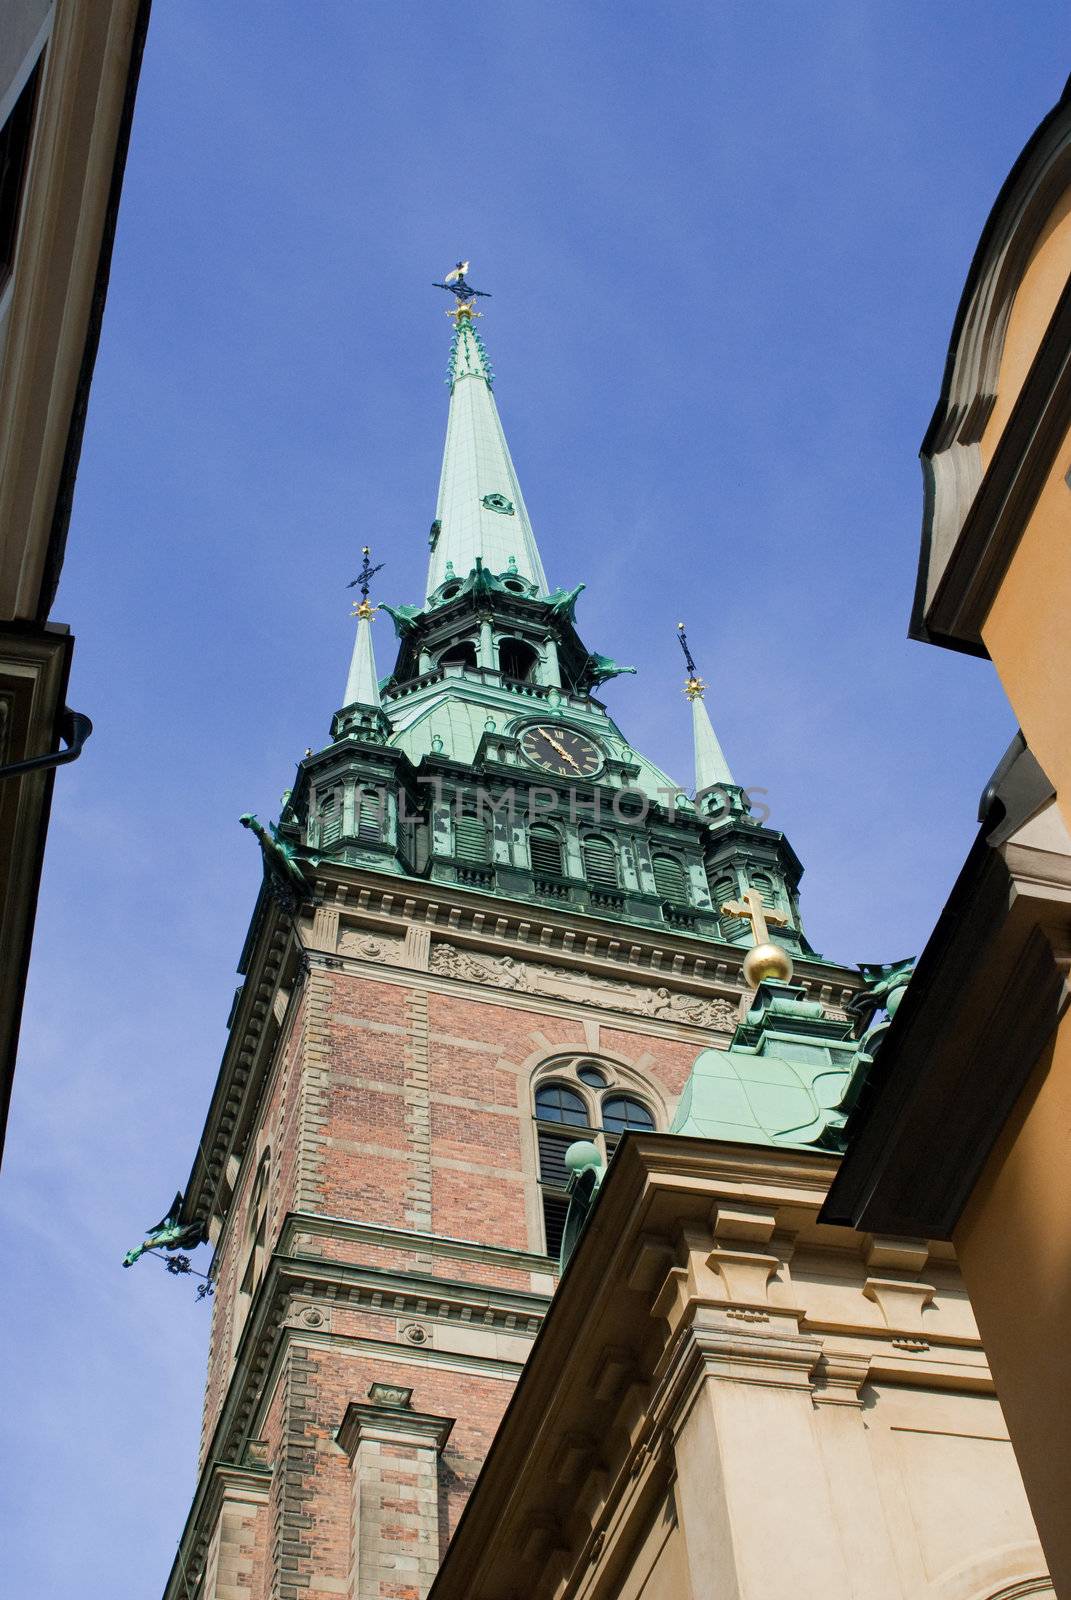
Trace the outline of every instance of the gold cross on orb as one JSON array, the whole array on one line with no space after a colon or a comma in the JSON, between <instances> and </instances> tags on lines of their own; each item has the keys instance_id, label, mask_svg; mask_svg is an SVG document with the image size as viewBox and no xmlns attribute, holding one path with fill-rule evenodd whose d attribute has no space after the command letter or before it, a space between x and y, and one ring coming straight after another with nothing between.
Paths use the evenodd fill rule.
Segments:
<instances>
[{"instance_id":1,"label":"gold cross on orb","mask_svg":"<svg viewBox=\"0 0 1071 1600\"><path fill-rule=\"evenodd\" d=\"M722 915L742 917L750 923L754 943L744 960L743 973L746 982L754 988L767 977L786 983L792 978L792 962L787 952L769 940L768 925L787 926L789 919L784 913L765 907L759 892L750 887L744 894L742 900L725 902L719 909Z\"/></svg>"}]
</instances>

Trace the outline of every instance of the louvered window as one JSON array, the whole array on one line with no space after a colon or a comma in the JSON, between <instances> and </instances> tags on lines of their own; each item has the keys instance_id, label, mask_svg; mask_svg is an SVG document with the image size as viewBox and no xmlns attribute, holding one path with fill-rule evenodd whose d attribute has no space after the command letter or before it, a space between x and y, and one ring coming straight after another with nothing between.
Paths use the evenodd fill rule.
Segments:
<instances>
[{"instance_id":1,"label":"louvered window","mask_svg":"<svg viewBox=\"0 0 1071 1600\"><path fill-rule=\"evenodd\" d=\"M772 879L767 874L757 873L752 876L751 884L760 894L764 907L768 909L779 910L781 904L779 895Z\"/></svg>"},{"instance_id":2,"label":"louvered window","mask_svg":"<svg viewBox=\"0 0 1071 1600\"><path fill-rule=\"evenodd\" d=\"M739 901L739 890L735 877L724 875L714 881L711 886L711 894L714 907L720 918L720 930L727 939L739 938L748 931L750 925L745 918L721 914L721 908L724 904Z\"/></svg>"},{"instance_id":3,"label":"louvered window","mask_svg":"<svg viewBox=\"0 0 1071 1600\"><path fill-rule=\"evenodd\" d=\"M554 1082L541 1085L535 1097L540 1185L545 1227L546 1251L549 1256L558 1256L568 1206L567 1189L570 1174L565 1164L565 1152L578 1139L591 1136L590 1119L586 1104L578 1093L564 1084Z\"/></svg>"},{"instance_id":4,"label":"louvered window","mask_svg":"<svg viewBox=\"0 0 1071 1600\"><path fill-rule=\"evenodd\" d=\"M384 798L381 793L360 791L359 798L357 837L363 840L381 840L383 831L383 816Z\"/></svg>"},{"instance_id":5,"label":"louvered window","mask_svg":"<svg viewBox=\"0 0 1071 1600\"><path fill-rule=\"evenodd\" d=\"M545 1246L547 1255L555 1259L559 1258L568 1210L568 1201L566 1196L543 1192L543 1210L546 1242Z\"/></svg>"},{"instance_id":6,"label":"louvered window","mask_svg":"<svg viewBox=\"0 0 1071 1600\"><path fill-rule=\"evenodd\" d=\"M324 795L319 802L320 824L320 847L329 847L337 842L341 834L342 825L341 808L337 792Z\"/></svg>"},{"instance_id":7,"label":"louvered window","mask_svg":"<svg viewBox=\"0 0 1071 1600\"><path fill-rule=\"evenodd\" d=\"M531 826L529 836L532 869L535 874L561 877L563 873L563 859L561 838L550 825L537 823Z\"/></svg>"},{"instance_id":8,"label":"louvered window","mask_svg":"<svg viewBox=\"0 0 1071 1600\"><path fill-rule=\"evenodd\" d=\"M657 891L662 899L677 904L685 904L688 900L684 867L676 857L665 854L656 854L653 858L653 868Z\"/></svg>"},{"instance_id":9,"label":"louvered window","mask_svg":"<svg viewBox=\"0 0 1071 1600\"><path fill-rule=\"evenodd\" d=\"M479 818L463 816L456 821L455 854L462 861L477 864L487 864L490 860L490 836L487 824Z\"/></svg>"},{"instance_id":10,"label":"louvered window","mask_svg":"<svg viewBox=\"0 0 1071 1600\"><path fill-rule=\"evenodd\" d=\"M590 885L597 887L618 887L619 877L616 851L610 839L599 836L592 836L583 841L583 859L586 879Z\"/></svg>"}]
</instances>

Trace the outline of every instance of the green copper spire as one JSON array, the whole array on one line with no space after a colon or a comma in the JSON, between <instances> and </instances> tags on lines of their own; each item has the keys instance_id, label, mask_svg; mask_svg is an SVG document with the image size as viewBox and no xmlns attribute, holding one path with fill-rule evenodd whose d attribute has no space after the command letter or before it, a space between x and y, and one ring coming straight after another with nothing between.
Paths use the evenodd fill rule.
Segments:
<instances>
[{"instance_id":1,"label":"green copper spire","mask_svg":"<svg viewBox=\"0 0 1071 1600\"><path fill-rule=\"evenodd\" d=\"M356 609L357 631L342 705L347 707L355 704L378 709L381 703L371 633L373 609L365 599Z\"/></svg>"},{"instance_id":2,"label":"green copper spire","mask_svg":"<svg viewBox=\"0 0 1071 1600\"><path fill-rule=\"evenodd\" d=\"M474 320L471 300L448 314L456 317L448 377L451 393L446 438L426 588L430 597L452 574L464 581L480 560L485 571L496 574L510 570L536 585L539 595L547 594L547 583L519 483L493 397L493 372Z\"/></svg>"},{"instance_id":3,"label":"green copper spire","mask_svg":"<svg viewBox=\"0 0 1071 1600\"><path fill-rule=\"evenodd\" d=\"M692 706L695 768L695 791L698 796L711 789L734 785L734 780L714 730L705 706L704 697L706 685L699 675L687 641L684 623L678 623L678 637L687 662L688 672L684 691Z\"/></svg>"}]
</instances>

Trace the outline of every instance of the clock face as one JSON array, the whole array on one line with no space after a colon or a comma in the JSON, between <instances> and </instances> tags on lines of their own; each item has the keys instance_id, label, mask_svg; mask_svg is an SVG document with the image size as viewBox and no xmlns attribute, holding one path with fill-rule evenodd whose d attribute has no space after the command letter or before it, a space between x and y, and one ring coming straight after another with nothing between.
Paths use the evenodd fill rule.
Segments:
<instances>
[{"instance_id":1,"label":"clock face","mask_svg":"<svg viewBox=\"0 0 1071 1600\"><path fill-rule=\"evenodd\" d=\"M602 764L601 754L592 739L571 729L558 726L534 725L524 729L520 736L520 746L527 759L536 766L562 776L590 778L598 772Z\"/></svg>"}]
</instances>

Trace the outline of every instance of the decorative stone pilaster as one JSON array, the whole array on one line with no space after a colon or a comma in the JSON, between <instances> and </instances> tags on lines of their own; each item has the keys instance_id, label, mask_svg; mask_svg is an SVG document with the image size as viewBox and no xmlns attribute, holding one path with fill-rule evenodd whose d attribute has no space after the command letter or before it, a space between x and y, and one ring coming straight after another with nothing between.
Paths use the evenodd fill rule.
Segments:
<instances>
[{"instance_id":1,"label":"decorative stone pilaster","mask_svg":"<svg viewBox=\"0 0 1071 1600\"><path fill-rule=\"evenodd\" d=\"M424 1600L440 1563L437 1461L455 1420L411 1410L411 1390L375 1383L369 1392L369 1401L350 1403L336 1437L353 1466L353 1540L350 1593L354 1600L386 1600L387 1596Z\"/></svg>"},{"instance_id":2,"label":"decorative stone pilaster","mask_svg":"<svg viewBox=\"0 0 1071 1600\"><path fill-rule=\"evenodd\" d=\"M258 1518L266 1517L272 1473L260 1465L242 1468L219 1464L214 1468L205 1520L213 1529L207 1548L199 1593L206 1600L246 1600L255 1565L255 1554L262 1531L258 1527Z\"/></svg>"}]
</instances>

